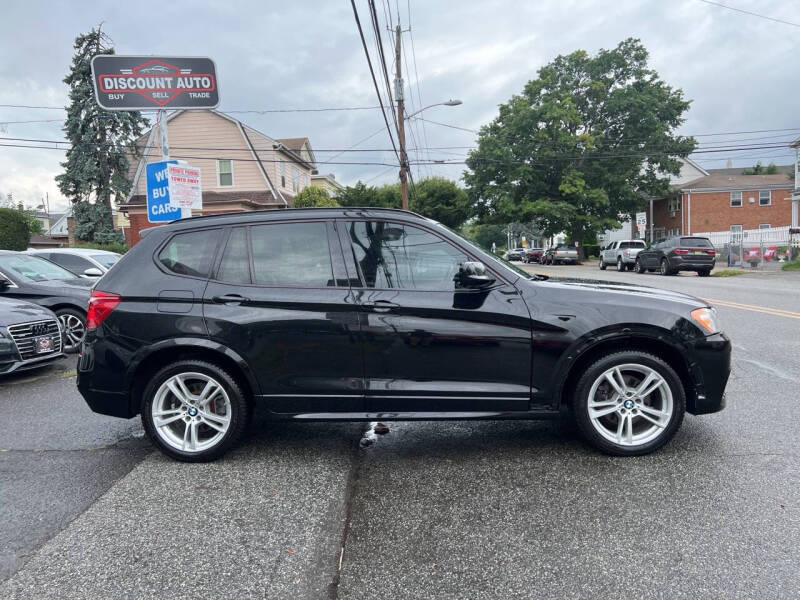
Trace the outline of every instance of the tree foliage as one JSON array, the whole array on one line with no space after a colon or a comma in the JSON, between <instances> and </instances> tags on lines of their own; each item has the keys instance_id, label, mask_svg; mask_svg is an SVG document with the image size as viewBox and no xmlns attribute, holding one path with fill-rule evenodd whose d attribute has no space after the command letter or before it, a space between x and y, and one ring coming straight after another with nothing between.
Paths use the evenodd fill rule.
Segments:
<instances>
[{"instance_id":1,"label":"tree foliage","mask_svg":"<svg viewBox=\"0 0 800 600\"><path fill-rule=\"evenodd\" d=\"M627 39L611 50L601 50L594 57L581 50L558 58L538 71L538 78L528 82L521 93L500 106L499 115L479 132L478 148L469 153L464 180L484 222L534 222L547 237L566 230L576 239L619 225L618 218L638 210L647 195L667 194L669 174L678 174L681 164L677 157L685 157L696 147L695 139L674 134L690 104L681 91L669 87L647 65L648 53L639 40Z\"/></svg>"},{"instance_id":2,"label":"tree foliage","mask_svg":"<svg viewBox=\"0 0 800 600\"><path fill-rule=\"evenodd\" d=\"M765 168L759 160L751 169L746 169L742 170L741 175L752 175L775 174L779 173L778 167L772 162L768 164Z\"/></svg>"},{"instance_id":3,"label":"tree foliage","mask_svg":"<svg viewBox=\"0 0 800 600\"><path fill-rule=\"evenodd\" d=\"M100 109L94 97L90 63L93 56L100 54L114 54L112 42L99 27L76 37L74 45L75 52L69 73L63 80L69 87L70 103L63 129L71 145L61 166L65 171L56 177L60 191L73 202L76 225L75 234L78 239L98 242L121 241L121 235L114 230L111 214L111 198L127 195L131 185L127 173L129 164L125 153L137 155L133 141L142 134L149 122L137 111L107 112ZM90 208L92 200L95 208Z\"/></svg>"},{"instance_id":4,"label":"tree foliage","mask_svg":"<svg viewBox=\"0 0 800 600\"><path fill-rule=\"evenodd\" d=\"M0 249L4 250L23 251L27 249L32 235L30 222L24 211L20 209L8 208L0 208Z\"/></svg>"},{"instance_id":5,"label":"tree foliage","mask_svg":"<svg viewBox=\"0 0 800 600\"><path fill-rule=\"evenodd\" d=\"M464 189L458 186L454 181L441 177L432 177L419 180L409 192L409 209L438 221L452 228L458 228L474 214L473 203ZM377 187L367 186L360 181L354 186L347 186L336 198L342 206L357 206L391 208L401 208L401 192L399 184L387 184Z\"/></svg>"},{"instance_id":6,"label":"tree foliage","mask_svg":"<svg viewBox=\"0 0 800 600\"><path fill-rule=\"evenodd\" d=\"M340 205L325 189L312 186L307 186L294 197L293 206L298 208L309 207L336 207Z\"/></svg>"}]
</instances>

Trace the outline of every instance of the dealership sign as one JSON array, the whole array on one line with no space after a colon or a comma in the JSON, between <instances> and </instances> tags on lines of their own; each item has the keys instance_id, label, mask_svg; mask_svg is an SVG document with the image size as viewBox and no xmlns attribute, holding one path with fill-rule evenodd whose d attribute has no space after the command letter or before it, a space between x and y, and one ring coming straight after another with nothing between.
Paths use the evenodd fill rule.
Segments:
<instances>
[{"instance_id":1,"label":"dealership sign","mask_svg":"<svg viewBox=\"0 0 800 600\"><path fill-rule=\"evenodd\" d=\"M210 58L198 57L163 57L141 56L95 55L91 63L93 81L98 105L107 110L190 109L205 109L217 107L219 98L215 65Z\"/></svg>"},{"instance_id":2,"label":"dealership sign","mask_svg":"<svg viewBox=\"0 0 800 600\"><path fill-rule=\"evenodd\" d=\"M149 222L167 222L181 218L181 211L179 207L173 207L170 202L168 168L169 164L178 164L178 160L147 163L146 168L147 200L147 213Z\"/></svg>"}]
</instances>

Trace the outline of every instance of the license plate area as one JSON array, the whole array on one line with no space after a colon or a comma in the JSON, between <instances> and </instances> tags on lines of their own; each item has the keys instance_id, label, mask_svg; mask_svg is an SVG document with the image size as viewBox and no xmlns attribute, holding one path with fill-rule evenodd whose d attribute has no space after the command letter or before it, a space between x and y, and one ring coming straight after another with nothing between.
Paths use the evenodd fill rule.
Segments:
<instances>
[{"instance_id":1,"label":"license plate area","mask_svg":"<svg viewBox=\"0 0 800 600\"><path fill-rule=\"evenodd\" d=\"M55 345L52 336L42 336L34 338L33 342L34 342L33 346L35 354L43 354L53 352L55 349Z\"/></svg>"}]
</instances>

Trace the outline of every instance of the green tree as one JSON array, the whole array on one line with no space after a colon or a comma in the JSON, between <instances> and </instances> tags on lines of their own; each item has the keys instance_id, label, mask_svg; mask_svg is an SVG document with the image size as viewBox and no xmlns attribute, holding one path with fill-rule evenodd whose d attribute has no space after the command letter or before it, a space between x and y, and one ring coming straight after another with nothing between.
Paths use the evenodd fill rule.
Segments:
<instances>
[{"instance_id":1,"label":"green tree","mask_svg":"<svg viewBox=\"0 0 800 600\"><path fill-rule=\"evenodd\" d=\"M774 174L778 174L779 170L775 164L771 162L767 167L764 167L759 160L751 169L746 169L742 170L741 175L751 175Z\"/></svg>"},{"instance_id":2,"label":"green tree","mask_svg":"<svg viewBox=\"0 0 800 600\"><path fill-rule=\"evenodd\" d=\"M349 206L353 207L366 206L375 206L376 198L376 190L373 186L368 186L359 180L354 186L347 186L337 194L337 200L341 206Z\"/></svg>"},{"instance_id":3,"label":"green tree","mask_svg":"<svg viewBox=\"0 0 800 600\"><path fill-rule=\"evenodd\" d=\"M528 82L521 93L500 106L498 117L480 131L477 148L469 153L464 180L484 222L534 221L545 237L564 231L576 239L619 225L619 216L633 213L641 207L646 196L667 194L669 187L668 174L678 174L681 164L678 158L687 156L696 147L695 139L676 135L674 131L684 120L684 114L690 105L681 92L665 84L647 64L648 53L639 40L627 39L611 50L601 50L594 57L581 50L558 58L538 71L538 78Z\"/></svg>"},{"instance_id":4,"label":"green tree","mask_svg":"<svg viewBox=\"0 0 800 600\"><path fill-rule=\"evenodd\" d=\"M507 239L506 226L501 224L484 224L476 222L470 222L461 229L461 233L467 238L486 250L491 251L493 242L498 248L507 246Z\"/></svg>"},{"instance_id":5,"label":"green tree","mask_svg":"<svg viewBox=\"0 0 800 600\"><path fill-rule=\"evenodd\" d=\"M11 208L0 208L0 249L6 250L23 251L27 249L31 238L31 225L28 217L23 210Z\"/></svg>"},{"instance_id":6,"label":"green tree","mask_svg":"<svg viewBox=\"0 0 800 600\"><path fill-rule=\"evenodd\" d=\"M330 196L326 190L318 187L308 186L303 189L294 197L293 206L298 208L311 207L335 207L339 206L338 202Z\"/></svg>"},{"instance_id":7,"label":"green tree","mask_svg":"<svg viewBox=\"0 0 800 600\"><path fill-rule=\"evenodd\" d=\"M460 227L474 214L474 204L464 189L458 186L454 181L441 177L432 177L422 179L413 186L410 196L409 209L440 222L445 225L454 229Z\"/></svg>"},{"instance_id":8,"label":"green tree","mask_svg":"<svg viewBox=\"0 0 800 600\"><path fill-rule=\"evenodd\" d=\"M149 122L138 112L105 112L97 105L94 95L90 64L92 57L98 54L114 54L113 42L98 28L76 37L74 45L75 52L69 73L63 80L69 87L70 104L63 129L71 145L62 166L65 171L56 177L60 191L73 203L76 224L75 235L77 239L102 243L123 241L121 235L113 227L111 204L112 195L118 198L128 193L131 183L127 174L129 164L125 153L137 155L133 141L142 134Z\"/></svg>"}]
</instances>

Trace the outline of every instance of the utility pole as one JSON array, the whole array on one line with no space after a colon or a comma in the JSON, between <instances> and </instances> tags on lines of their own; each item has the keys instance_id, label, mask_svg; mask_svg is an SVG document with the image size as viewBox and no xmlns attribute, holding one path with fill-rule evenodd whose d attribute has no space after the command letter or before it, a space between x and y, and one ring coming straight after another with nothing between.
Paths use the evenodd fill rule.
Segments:
<instances>
[{"instance_id":1,"label":"utility pole","mask_svg":"<svg viewBox=\"0 0 800 600\"><path fill-rule=\"evenodd\" d=\"M395 90L395 96L397 100L397 114L398 136L400 148L400 170L399 174L401 185L401 189L402 209L409 210L407 180L408 172L408 163L406 151L404 124L405 117L403 92L404 88L401 69L401 52L402 30L399 23L396 27L396 42L395 46L396 54L395 61L396 67Z\"/></svg>"}]
</instances>

